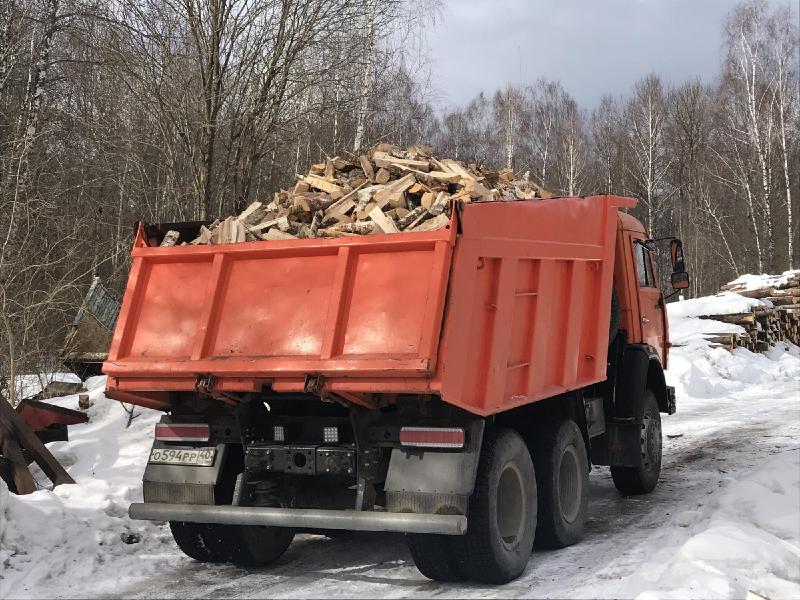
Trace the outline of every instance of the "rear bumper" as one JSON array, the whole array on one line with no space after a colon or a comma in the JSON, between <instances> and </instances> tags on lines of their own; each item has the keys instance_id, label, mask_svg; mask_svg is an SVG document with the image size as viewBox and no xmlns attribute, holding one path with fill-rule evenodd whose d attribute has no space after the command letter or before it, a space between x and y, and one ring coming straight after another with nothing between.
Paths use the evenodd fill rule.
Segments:
<instances>
[{"instance_id":1,"label":"rear bumper","mask_svg":"<svg viewBox=\"0 0 800 600\"><path fill-rule=\"evenodd\" d=\"M409 533L452 535L465 535L467 528L467 517L462 515L448 515L359 511L273 508L269 507L251 507L220 505L215 506L201 505L157 503L135 503L130 505L129 514L132 519L164 521L175 521L237 525L273 526L306 529L329 529L363 531L381 531Z\"/></svg>"}]
</instances>

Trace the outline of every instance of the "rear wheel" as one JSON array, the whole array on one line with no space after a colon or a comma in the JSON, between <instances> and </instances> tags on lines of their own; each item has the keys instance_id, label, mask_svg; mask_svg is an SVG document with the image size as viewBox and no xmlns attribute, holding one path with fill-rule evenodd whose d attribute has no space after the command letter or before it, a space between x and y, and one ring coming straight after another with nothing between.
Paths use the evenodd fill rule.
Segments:
<instances>
[{"instance_id":1,"label":"rear wheel","mask_svg":"<svg viewBox=\"0 0 800 600\"><path fill-rule=\"evenodd\" d=\"M448 582L457 582L465 579L459 567L451 537L452 536L419 534L408 534L409 548L412 558L419 571L426 577L435 581Z\"/></svg>"},{"instance_id":2,"label":"rear wheel","mask_svg":"<svg viewBox=\"0 0 800 600\"><path fill-rule=\"evenodd\" d=\"M172 536L174 540L183 553L196 560L202 562L224 562L224 558L217 553L213 541L216 537L210 530L209 525L201 523L193 523L173 521L169 523Z\"/></svg>"},{"instance_id":3,"label":"rear wheel","mask_svg":"<svg viewBox=\"0 0 800 600\"><path fill-rule=\"evenodd\" d=\"M190 557L203 562L226 562L245 567L254 567L265 566L277 560L288 548L294 537L294 529L276 527L170 522L173 537L182 551ZM220 504L228 505L232 504L237 477L242 467L242 454L239 446L231 446L225 467L221 479L215 490L215 497ZM270 498L266 505L280 505L279 500L277 496Z\"/></svg>"},{"instance_id":4,"label":"rear wheel","mask_svg":"<svg viewBox=\"0 0 800 600\"><path fill-rule=\"evenodd\" d=\"M640 449L641 463L635 467L625 467L611 466L611 472L612 478L617 489L623 494L632 495L649 493L655 488L659 480L662 457L662 443L661 422L658 404L652 391L647 389L637 409L637 421L640 427Z\"/></svg>"},{"instance_id":5,"label":"rear wheel","mask_svg":"<svg viewBox=\"0 0 800 600\"><path fill-rule=\"evenodd\" d=\"M291 529L271 527L174 522L169 522L173 538L183 553L200 562L228 562L236 565L248 567L265 566L275 561L287 550L293 539L295 533Z\"/></svg>"},{"instance_id":6,"label":"rear wheel","mask_svg":"<svg viewBox=\"0 0 800 600\"><path fill-rule=\"evenodd\" d=\"M294 531L288 528L239 525L211 525L213 535L211 544L214 551L221 557L222 561L245 567L257 567L269 565L283 555L293 541Z\"/></svg>"},{"instance_id":7,"label":"rear wheel","mask_svg":"<svg viewBox=\"0 0 800 600\"><path fill-rule=\"evenodd\" d=\"M570 419L554 420L543 423L538 427L533 444L533 459L537 478L538 516L535 545L542 548L562 548L578 542L583 536L588 510L588 484L589 466L584 439L576 423Z\"/></svg>"},{"instance_id":8,"label":"rear wheel","mask_svg":"<svg viewBox=\"0 0 800 600\"><path fill-rule=\"evenodd\" d=\"M465 536L451 539L460 570L466 578L485 583L498 584L507 583L522 574L528 562L532 549L537 520L536 480L534 468L527 446L517 432L509 429L487 430L484 437L474 491L470 499L468 515L468 528Z\"/></svg>"}]
</instances>

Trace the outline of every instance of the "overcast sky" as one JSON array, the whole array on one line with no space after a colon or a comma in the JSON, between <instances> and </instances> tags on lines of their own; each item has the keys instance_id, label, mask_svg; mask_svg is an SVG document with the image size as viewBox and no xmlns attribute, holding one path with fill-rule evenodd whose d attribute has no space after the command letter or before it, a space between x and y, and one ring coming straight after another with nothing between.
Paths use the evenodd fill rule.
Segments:
<instances>
[{"instance_id":1,"label":"overcast sky","mask_svg":"<svg viewBox=\"0 0 800 600\"><path fill-rule=\"evenodd\" d=\"M592 108L606 92L616 95L627 92L635 81L651 72L658 73L668 81L677 83L699 76L709 81L718 73L721 60L721 29L726 13L737 4L736 0L446 0L439 24L428 33L432 78L441 105L463 105L482 90L490 93L509 83L532 83L539 77L559 80L584 108ZM770 0L773 4L791 3L797 16L798 0Z\"/></svg>"}]
</instances>

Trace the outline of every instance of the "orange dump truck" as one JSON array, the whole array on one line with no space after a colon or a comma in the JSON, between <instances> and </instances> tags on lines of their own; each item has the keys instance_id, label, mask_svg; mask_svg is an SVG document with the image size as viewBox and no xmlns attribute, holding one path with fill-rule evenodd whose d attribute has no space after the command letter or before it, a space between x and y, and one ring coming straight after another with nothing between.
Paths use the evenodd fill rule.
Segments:
<instances>
[{"instance_id":1,"label":"orange dump truck","mask_svg":"<svg viewBox=\"0 0 800 600\"><path fill-rule=\"evenodd\" d=\"M661 460L660 413L674 413L674 393L664 382L668 342L666 314L651 255L654 245L639 222L618 209L636 205L633 199L611 196L453 205L449 225L437 231L325 239L252 242L225 245L157 247L168 228L191 240L200 225L138 226L130 275L105 369L108 396L164 411L144 475L143 502L130 505L132 518L168 521L180 549L197 560L264 566L281 556L297 531L362 530L407 532L412 555L421 572L434 580L506 583L523 572L533 546L562 547L579 541L585 528L589 465L610 465L614 482L623 493L647 493L657 484ZM680 241L672 240L673 287L687 286Z\"/></svg>"}]
</instances>

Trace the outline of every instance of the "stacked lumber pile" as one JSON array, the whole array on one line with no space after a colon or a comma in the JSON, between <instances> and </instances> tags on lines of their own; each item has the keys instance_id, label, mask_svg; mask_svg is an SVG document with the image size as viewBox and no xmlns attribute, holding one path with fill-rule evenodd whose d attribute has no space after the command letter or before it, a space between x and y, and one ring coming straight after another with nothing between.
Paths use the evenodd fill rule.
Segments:
<instances>
[{"instance_id":1,"label":"stacked lumber pile","mask_svg":"<svg viewBox=\"0 0 800 600\"><path fill-rule=\"evenodd\" d=\"M384 233L432 231L443 227L449 222L452 201L508 201L552 197L529 179L527 174L517 178L510 169L495 171L449 159L438 159L431 155L431 147L411 147L404 150L389 144L379 144L363 155L345 158L334 157L312 166L306 175L298 175L293 189L277 191L270 202L254 202L240 214L201 228L200 235L189 244L218 244L250 241L349 236ZM171 230L165 236L161 246L173 246L179 241L179 233Z\"/></svg>"},{"instance_id":2,"label":"stacked lumber pile","mask_svg":"<svg viewBox=\"0 0 800 600\"><path fill-rule=\"evenodd\" d=\"M800 346L800 271L791 271L778 276L763 277L763 285L753 286L738 280L722 286L722 290L763 301L747 313L707 315L701 318L739 325L745 329L745 333L729 333L709 335L708 339L714 344L730 350L736 347L744 347L756 352L762 352L779 342L788 341Z\"/></svg>"}]
</instances>

